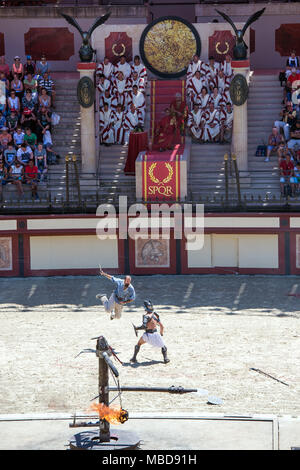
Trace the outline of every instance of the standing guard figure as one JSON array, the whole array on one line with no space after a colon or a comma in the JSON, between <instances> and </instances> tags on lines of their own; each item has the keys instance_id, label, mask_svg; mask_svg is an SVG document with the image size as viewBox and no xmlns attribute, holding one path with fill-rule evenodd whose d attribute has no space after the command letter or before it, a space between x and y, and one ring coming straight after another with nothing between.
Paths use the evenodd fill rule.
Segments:
<instances>
[{"instance_id":1,"label":"standing guard figure","mask_svg":"<svg viewBox=\"0 0 300 470\"><path fill-rule=\"evenodd\" d=\"M141 326L137 327L133 325L135 332L136 336L138 336L137 331L140 330L145 330L142 336L139 340L135 347L133 357L129 360L135 364L137 361L137 355L140 349L141 345L147 343L155 347L161 348L164 360L164 364L170 362L167 356L167 349L164 342L162 338L164 330L164 327L160 320L159 316L154 310L153 304L149 299L144 302L144 307L147 313L143 315L143 321ZM158 324L160 329L160 333L157 332L157 328Z\"/></svg>"}]
</instances>

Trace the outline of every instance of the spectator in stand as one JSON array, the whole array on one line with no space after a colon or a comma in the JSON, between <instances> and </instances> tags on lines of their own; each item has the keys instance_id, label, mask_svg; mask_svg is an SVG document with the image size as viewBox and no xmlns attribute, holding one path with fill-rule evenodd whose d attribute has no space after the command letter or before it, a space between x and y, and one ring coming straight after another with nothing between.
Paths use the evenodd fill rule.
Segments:
<instances>
[{"instance_id":1,"label":"spectator in stand","mask_svg":"<svg viewBox=\"0 0 300 470\"><path fill-rule=\"evenodd\" d=\"M36 104L32 96L32 93L30 89L26 89L25 93L22 99L22 109L28 109L34 112Z\"/></svg>"},{"instance_id":2,"label":"spectator in stand","mask_svg":"<svg viewBox=\"0 0 300 470\"><path fill-rule=\"evenodd\" d=\"M17 188L18 193L19 197L23 197L24 192L23 189L22 185L24 174L24 168L23 166L18 159L10 166L7 181L10 183L14 184Z\"/></svg>"},{"instance_id":3,"label":"spectator in stand","mask_svg":"<svg viewBox=\"0 0 300 470\"><path fill-rule=\"evenodd\" d=\"M42 77L41 76L38 80L38 89L40 94L41 89L44 88L47 90L47 94L50 96L51 100L51 105L54 109L55 107L55 95L56 95L54 83L47 72L45 72Z\"/></svg>"},{"instance_id":4,"label":"spectator in stand","mask_svg":"<svg viewBox=\"0 0 300 470\"><path fill-rule=\"evenodd\" d=\"M29 55L27 55L25 64L24 65L24 77L26 78L28 74L30 74L34 77L36 73L36 67L34 61L32 61L32 57Z\"/></svg>"},{"instance_id":5,"label":"spectator in stand","mask_svg":"<svg viewBox=\"0 0 300 470\"><path fill-rule=\"evenodd\" d=\"M297 119L297 120L292 127L290 133L290 139L288 142L288 148L295 152L300 148L300 119Z\"/></svg>"},{"instance_id":6,"label":"spectator in stand","mask_svg":"<svg viewBox=\"0 0 300 470\"><path fill-rule=\"evenodd\" d=\"M36 73L38 76L38 80L43 77L45 73L50 74L50 66L46 59L46 57L44 54L41 56L41 60L36 64Z\"/></svg>"},{"instance_id":7,"label":"spectator in stand","mask_svg":"<svg viewBox=\"0 0 300 470\"><path fill-rule=\"evenodd\" d=\"M24 140L25 134L22 129L21 126L18 126L16 129L16 130L13 135L13 141L14 145L16 148L17 149L21 147L22 143L24 143Z\"/></svg>"},{"instance_id":8,"label":"spectator in stand","mask_svg":"<svg viewBox=\"0 0 300 470\"><path fill-rule=\"evenodd\" d=\"M39 142L34 152L35 164L38 170L38 180L42 182L46 179L47 174L48 170L47 163L47 152L45 148L43 147L43 143Z\"/></svg>"},{"instance_id":9,"label":"spectator in stand","mask_svg":"<svg viewBox=\"0 0 300 470\"><path fill-rule=\"evenodd\" d=\"M22 112L21 118L20 120L20 124L23 128L30 127L33 132L35 132L36 124L37 119L35 114L33 110L27 107L25 107Z\"/></svg>"},{"instance_id":10,"label":"spectator in stand","mask_svg":"<svg viewBox=\"0 0 300 470\"><path fill-rule=\"evenodd\" d=\"M16 92L13 90L11 90L10 95L7 99L8 114L9 113L10 115L13 111L16 115L18 119L21 113L21 105L20 100L18 96L16 96Z\"/></svg>"},{"instance_id":11,"label":"spectator in stand","mask_svg":"<svg viewBox=\"0 0 300 470\"><path fill-rule=\"evenodd\" d=\"M296 51L292 49L290 57L287 59L286 64L286 69L285 74L287 79L288 78L292 72L292 69L296 69L297 73L300 73L300 62L298 57L296 57Z\"/></svg>"},{"instance_id":12,"label":"spectator in stand","mask_svg":"<svg viewBox=\"0 0 300 470\"><path fill-rule=\"evenodd\" d=\"M10 95L9 94L9 79L7 78L6 77L4 72L0 72L0 81L5 83L5 88L6 96Z\"/></svg>"},{"instance_id":13,"label":"spectator in stand","mask_svg":"<svg viewBox=\"0 0 300 470\"><path fill-rule=\"evenodd\" d=\"M37 116L37 122L36 131L39 142L43 140L43 136L47 130L51 133L51 115L50 111L46 108L42 107L38 113Z\"/></svg>"},{"instance_id":14,"label":"spectator in stand","mask_svg":"<svg viewBox=\"0 0 300 470\"><path fill-rule=\"evenodd\" d=\"M0 111L0 131L2 131L2 129L6 127L6 120L5 116L4 116L2 111Z\"/></svg>"},{"instance_id":15,"label":"spectator in stand","mask_svg":"<svg viewBox=\"0 0 300 470\"><path fill-rule=\"evenodd\" d=\"M294 166L294 176L295 192L298 193L299 193L300 187L300 162L296 162L296 164Z\"/></svg>"},{"instance_id":16,"label":"spectator in stand","mask_svg":"<svg viewBox=\"0 0 300 470\"><path fill-rule=\"evenodd\" d=\"M14 110L13 110L9 113L11 114L8 114L6 122L8 129L9 132L12 136L15 131L16 131L18 124L18 116Z\"/></svg>"},{"instance_id":17,"label":"spectator in stand","mask_svg":"<svg viewBox=\"0 0 300 470\"><path fill-rule=\"evenodd\" d=\"M1 130L0 135L0 143L2 147L3 150L5 150L8 146L9 143L12 142L12 138L9 132L7 127L3 127Z\"/></svg>"},{"instance_id":18,"label":"spectator in stand","mask_svg":"<svg viewBox=\"0 0 300 470\"><path fill-rule=\"evenodd\" d=\"M17 152L17 160L24 166L26 166L28 164L29 160L32 160L33 158L33 153L31 148L24 142L20 147Z\"/></svg>"},{"instance_id":19,"label":"spectator in stand","mask_svg":"<svg viewBox=\"0 0 300 470\"><path fill-rule=\"evenodd\" d=\"M38 180L38 167L34 164L34 160L32 158L25 167L25 175L24 180L25 184L30 185L31 188L32 198L39 199L38 192L37 194Z\"/></svg>"},{"instance_id":20,"label":"spectator in stand","mask_svg":"<svg viewBox=\"0 0 300 470\"><path fill-rule=\"evenodd\" d=\"M3 186L7 184L8 180L8 174L7 169L4 164L2 160L0 163L0 197L2 201L3 195Z\"/></svg>"},{"instance_id":21,"label":"spectator in stand","mask_svg":"<svg viewBox=\"0 0 300 470\"><path fill-rule=\"evenodd\" d=\"M273 127L272 132L269 136L268 140L267 151L267 155L265 160L266 162L270 161L270 156L272 152L277 152L284 143L283 137L279 134L277 127Z\"/></svg>"},{"instance_id":22,"label":"spectator in stand","mask_svg":"<svg viewBox=\"0 0 300 470\"><path fill-rule=\"evenodd\" d=\"M9 168L15 161L17 156L17 152L12 142L11 141L8 145L7 149L4 152L4 163L7 168Z\"/></svg>"},{"instance_id":23,"label":"spectator in stand","mask_svg":"<svg viewBox=\"0 0 300 470\"><path fill-rule=\"evenodd\" d=\"M47 92L46 88L41 88L39 98L39 106L40 110L42 108L50 109L51 105L51 99Z\"/></svg>"},{"instance_id":24,"label":"spectator in stand","mask_svg":"<svg viewBox=\"0 0 300 470\"><path fill-rule=\"evenodd\" d=\"M278 130L279 133L281 128L282 130L283 128L284 137L286 142L289 140L290 136L290 130L291 128L294 124L296 120L296 112L293 108L293 104L289 101L286 106L284 108L280 113L281 120L279 120L275 121L274 125Z\"/></svg>"},{"instance_id":25,"label":"spectator in stand","mask_svg":"<svg viewBox=\"0 0 300 470\"><path fill-rule=\"evenodd\" d=\"M38 87L37 81L32 75L31 73L28 73L26 77L24 78L23 83L25 90L29 89L31 90L32 98L33 99L36 104L38 100L38 94L37 85Z\"/></svg>"},{"instance_id":26,"label":"spectator in stand","mask_svg":"<svg viewBox=\"0 0 300 470\"><path fill-rule=\"evenodd\" d=\"M281 160L280 167L280 180L281 194L285 196L285 192L284 189L285 185L291 185L292 194L293 196L295 191L294 178L294 165L292 161L291 160L289 155L287 155L286 158Z\"/></svg>"},{"instance_id":27,"label":"spectator in stand","mask_svg":"<svg viewBox=\"0 0 300 470\"><path fill-rule=\"evenodd\" d=\"M24 69L19 56L15 56L14 58L14 62L12 66L11 73L11 79L13 79L15 73L16 74L20 80L23 80L24 74Z\"/></svg>"},{"instance_id":28,"label":"spectator in stand","mask_svg":"<svg viewBox=\"0 0 300 470\"><path fill-rule=\"evenodd\" d=\"M60 155L53 149L53 145L51 133L47 129L43 136L43 146L46 150L47 154L47 162L50 166L51 165L57 164L57 160L61 159L60 158Z\"/></svg>"},{"instance_id":29,"label":"spectator in stand","mask_svg":"<svg viewBox=\"0 0 300 470\"><path fill-rule=\"evenodd\" d=\"M20 102L22 100L24 93L24 88L23 83L19 78L17 74L15 73L13 77L13 79L10 84L10 95L13 91L15 92L15 96L19 98Z\"/></svg>"},{"instance_id":30,"label":"spectator in stand","mask_svg":"<svg viewBox=\"0 0 300 470\"><path fill-rule=\"evenodd\" d=\"M24 142L34 151L37 141L37 137L35 133L34 134L30 128L26 128L25 131Z\"/></svg>"},{"instance_id":31,"label":"spectator in stand","mask_svg":"<svg viewBox=\"0 0 300 470\"><path fill-rule=\"evenodd\" d=\"M296 68L292 68L291 73L288 78L286 82L286 86L284 88L284 97L283 104L286 104L287 101L290 102L292 101L292 92L294 91L295 87L293 86L294 82L295 82L300 80L300 74L298 73L297 72Z\"/></svg>"},{"instance_id":32,"label":"spectator in stand","mask_svg":"<svg viewBox=\"0 0 300 470\"><path fill-rule=\"evenodd\" d=\"M6 78L9 79L10 73L9 65L5 63L5 56L1 56L0 59L0 73L3 72Z\"/></svg>"}]
</instances>

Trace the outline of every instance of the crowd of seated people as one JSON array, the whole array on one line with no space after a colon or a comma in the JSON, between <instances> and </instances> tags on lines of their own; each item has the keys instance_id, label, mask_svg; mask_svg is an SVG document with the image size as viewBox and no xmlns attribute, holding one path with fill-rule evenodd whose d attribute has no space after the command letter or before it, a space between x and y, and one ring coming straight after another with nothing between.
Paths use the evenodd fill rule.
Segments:
<instances>
[{"instance_id":1,"label":"crowd of seated people","mask_svg":"<svg viewBox=\"0 0 300 470\"><path fill-rule=\"evenodd\" d=\"M267 150L267 155L265 161L269 161L272 152L277 154L280 177L281 194L286 195L294 196L300 192L300 101L300 61L293 50L290 56L287 60L285 71L281 73L280 78L285 83L282 103L283 107L278 117L274 122L274 125L268 139Z\"/></svg>"},{"instance_id":2,"label":"crowd of seated people","mask_svg":"<svg viewBox=\"0 0 300 470\"><path fill-rule=\"evenodd\" d=\"M39 181L43 181L47 178L48 165L55 164L60 157L53 148L52 135L52 127L54 115L53 108L55 108L55 86L50 74L50 67L45 56L35 63L30 56L26 56L26 62L22 64L20 57L16 56L11 67L6 64L3 56L0 62L0 165L1 191L4 185L11 183L15 185L21 198L24 193L23 184L28 184L31 189L33 198L38 199L37 187Z\"/></svg>"},{"instance_id":3,"label":"crowd of seated people","mask_svg":"<svg viewBox=\"0 0 300 470\"><path fill-rule=\"evenodd\" d=\"M132 63L127 62L125 56L121 56L119 62L114 66L106 56L98 65L96 72L96 84L99 94L99 121L100 143L106 146L114 144L128 144L129 139L129 135L132 130L143 130L144 126L146 105L145 98L147 79L147 74L146 69L139 56L135 56Z\"/></svg>"},{"instance_id":4,"label":"crowd of seated people","mask_svg":"<svg viewBox=\"0 0 300 470\"><path fill-rule=\"evenodd\" d=\"M202 143L209 142L218 142L222 144L231 140L232 129L233 125L233 115L232 104L229 91L230 84L233 76L233 71L231 65L231 58L228 54L222 63L215 61L214 57L209 57L208 63L202 62L196 54L192 60L187 70L186 91L187 101L189 112L187 122L187 127L194 142Z\"/></svg>"}]
</instances>

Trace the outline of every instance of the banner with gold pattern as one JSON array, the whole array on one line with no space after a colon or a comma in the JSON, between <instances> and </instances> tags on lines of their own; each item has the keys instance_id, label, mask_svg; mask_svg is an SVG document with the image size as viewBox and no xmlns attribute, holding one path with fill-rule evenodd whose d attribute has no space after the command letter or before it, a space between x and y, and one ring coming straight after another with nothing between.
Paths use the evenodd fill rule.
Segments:
<instances>
[{"instance_id":1,"label":"banner with gold pattern","mask_svg":"<svg viewBox=\"0 0 300 470\"><path fill-rule=\"evenodd\" d=\"M143 160L143 197L144 201L164 200L166 202L172 202L180 200L180 155L176 154L171 160L164 159L166 160L155 159L145 154Z\"/></svg>"}]
</instances>

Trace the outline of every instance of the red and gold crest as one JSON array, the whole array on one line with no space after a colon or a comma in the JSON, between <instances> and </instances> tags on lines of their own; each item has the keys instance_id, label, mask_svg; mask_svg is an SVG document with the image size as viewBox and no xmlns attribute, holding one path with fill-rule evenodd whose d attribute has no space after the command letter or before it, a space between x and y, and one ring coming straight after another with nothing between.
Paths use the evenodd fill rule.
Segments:
<instances>
[{"instance_id":1,"label":"red and gold crest","mask_svg":"<svg viewBox=\"0 0 300 470\"><path fill-rule=\"evenodd\" d=\"M127 62L132 62L132 38L129 37L126 32L111 32L109 36L105 40L105 56L109 58L110 62L115 66L119 61L121 56L125 56Z\"/></svg>"},{"instance_id":2,"label":"red and gold crest","mask_svg":"<svg viewBox=\"0 0 300 470\"><path fill-rule=\"evenodd\" d=\"M175 201L179 199L180 193L179 157L177 154L173 161L157 161L149 160L145 154L143 162L143 199L146 201L156 200Z\"/></svg>"},{"instance_id":3,"label":"red and gold crest","mask_svg":"<svg viewBox=\"0 0 300 470\"><path fill-rule=\"evenodd\" d=\"M224 61L227 54L233 57L233 49L235 45L235 39L231 32L232 31L215 31L213 35L209 37L209 56L213 56L216 61L220 62Z\"/></svg>"}]
</instances>

